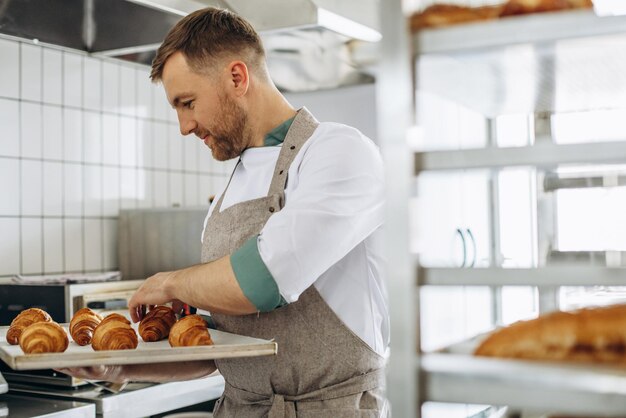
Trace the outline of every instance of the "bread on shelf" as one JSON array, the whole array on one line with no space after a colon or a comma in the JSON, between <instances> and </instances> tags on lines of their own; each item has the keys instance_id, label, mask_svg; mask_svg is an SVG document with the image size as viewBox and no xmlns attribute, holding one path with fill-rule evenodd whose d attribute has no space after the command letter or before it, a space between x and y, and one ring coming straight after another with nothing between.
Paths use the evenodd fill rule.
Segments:
<instances>
[{"instance_id":1,"label":"bread on shelf","mask_svg":"<svg viewBox=\"0 0 626 418\"><path fill-rule=\"evenodd\" d=\"M138 338L136 333L130 324L130 321L122 315L113 313L104 318L95 329L91 343L93 349L97 351L106 350L114 350L135 349L138 344Z\"/></svg>"},{"instance_id":2,"label":"bread on shelf","mask_svg":"<svg viewBox=\"0 0 626 418\"><path fill-rule=\"evenodd\" d=\"M410 19L410 27L413 32L426 28L440 27L463 23L489 20L498 18L503 8L503 5L474 7L464 6L452 4L435 4L428 7L421 12L413 14Z\"/></svg>"},{"instance_id":3,"label":"bread on shelf","mask_svg":"<svg viewBox=\"0 0 626 418\"><path fill-rule=\"evenodd\" d=\"M587 308L569 312L553 312L532 320L518 322L492 333L475 351L475 355L492 357L524 359L605 363L626 363L626 305L614 305L606 307Z\"/></svg>"},{"instance_id":4,"label":"bread on shelf","mask_svg":"<svg viewBox=\"0 0 626 418\"><path fill-rule=\"evenodd\" d=\"M37 308L31 308L22 311L11 323L6 335L7 342L12 345L16 345L19 343L19 339L24 329L34 323L41 322L49 322L53 320L48 313L41 309Z\"/></svg>"},{"instance_id":5,"label":"bread on shelf","mask_svg":"<svg viewBox=\"0 0 626 418\"><path fill-rule=\"evenodd\" d=\"M507 16L555 11L582 8L590 8L594 6L591 0L508 0L505 4L501 14L502 17Z\"/></svg>"},{"instance_id":6,"label":"bread on shelf","mask_svg":"<svg viewBox=\"0 0 626 418\"><path fill-rule=\"evenodd\" d=\"M27 354L56 353L63 352L68 348L69 340L66 332L58 323L51 321L45 321L43 322L36 322L24 329L19 339L19 344L23 351Z\"/></svg>"},{"instance_id":7,"label":"bread on shelf","mask_svg":"<svg viewBox=\"0 0 626 418\"><path fill-rule=\"evenodd\" d=\"M102 320L101 316L88 308L82 308L75 313L70 322L69 331L72 338L78 345L83 346L90 344L92 339L95 328L99 325Z\"/></svg>"},{"instance_id":8,"label":"bread on shelf","mask_svg":"<svg viewBox=\"0 0 626 418\"><path fill-rule=\"evenodd\" d=\"M475 7L444 3L434 4L419 12L413 14L410 18L410 26L412 33L427 28L443 27L457 24L492 20L509 16L564 10L587 8L593 7L593 0L509 0L500 4Z\"/></svg>"},{"instance_id":9,"label":"bread on shelf","mask_svg":"<svg viewBox=\"0 0 626 418\"><path fill-rule=\"evenodd\" d=\"M151 342L163 340L169 336L171 328L176 322L176 316L174 312L170 307L164 306L156 306L155 308L151 309L141 321L138 330L142 339L147 342Z\"/></svg>"},{"instance_id":10,"label":"bread on shelf","mask_svg":"<svg viewBox=\"0 0 626 418\"><path fill-rule=\"evenodd\" d=\"M210 345L214 345L209 332L206 321L199 315L195 314L196 315L189 315L176 322L170 331L170 334L168 339L170 346L175 347L191 346Z\"/></svg>"}]
</instances>

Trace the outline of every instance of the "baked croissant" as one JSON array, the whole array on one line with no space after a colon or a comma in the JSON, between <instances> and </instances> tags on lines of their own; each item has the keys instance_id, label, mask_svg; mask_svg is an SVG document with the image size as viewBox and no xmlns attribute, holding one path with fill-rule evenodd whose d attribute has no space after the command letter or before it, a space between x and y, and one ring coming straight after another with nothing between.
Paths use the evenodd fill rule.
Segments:
<instances>
[{"instance_id":1,"label":"baked croissant","mask_svg":"<svg viewBox=\"0 0 626 418\"><path fill-rule=\"evenodd\" d=\"M174 311L170 308L166 306L157 306L148 312L146 316L141 321L138 329L140 335L144 341L149 342L159 341L168 337L170 333L170 330L176 322L176 317Z\"/></svg>"},{"instance_id":2,"label":"baked croissant","mask_svg":"<svg viewBox=\"0 0 626 418\"><path fill-rule=\"evenodd\" d=\"M175 347L187 346L214 345L209 333L206 321L199 315L189 315L176 322L170 330L169 339L168 339L170 346Z\"/></svg>"},{"instance_id":3,"label":"baked croissant","mask_svg":"<svg viewBox=\"0 0 626 418\"><path fill-rule=\"evenodd\" d=\"M102 317L90 309L88 308L82 308L75 313L70 322L69 329L70 334L75 342L81 346L90 345L94 330L100 323L102 321Z\"/></svg>"},{"instance_id":4,"label":"baked croissant","mask_svg":"<svg viewBox=\"0 0 626 418\"><path fill-rule=\"evenodd\" d=\"M101 321L94 331L91 343L93 349L97 351L106 350L112 350L135 349L138 344L138 338L136 332L130 325L130 321L123 316L118 314L110 314Z\"/></svg>"},{"instance_id":5,"label":"baked croissant","mask_svg":"<svg viewBox=\"0 0 626 418\"><path fill-rule=\"evenodd\" d=\"M611 363L626 363L626 333L623 326L626 321L626 305L612 305L614 306L581 309L573 312L553 312L532 320L518 322L494 332L476 349L475 354L481 356L544 360Z\"/></svg>"},{"instance_id":6,"label":"baked croissant","mask_svg":"<svg viewBox=\"0 0 626 418\"><path fill-rule=\"evenodd\" d=\"M48 313L38 308L31 308L23 311L12 321L6 335L7 342L12 345L16 345L19 343L19 339L24 329L34 323L41 322L49 322L53 320Z\"/></svg>"},{"instance_id":7,"label":"baked croissant","mask_svg":"<svg viewBox=\"0 0 626 418\"><path fill-rule=\"evenodd\" d=\"M27 354L52 353L64 352L67 348L69 344L69 340L66 332L58 323L51 321L46 322L36 322L24 329L19 339L20 348Z\"/></svg>"}]
</instances>

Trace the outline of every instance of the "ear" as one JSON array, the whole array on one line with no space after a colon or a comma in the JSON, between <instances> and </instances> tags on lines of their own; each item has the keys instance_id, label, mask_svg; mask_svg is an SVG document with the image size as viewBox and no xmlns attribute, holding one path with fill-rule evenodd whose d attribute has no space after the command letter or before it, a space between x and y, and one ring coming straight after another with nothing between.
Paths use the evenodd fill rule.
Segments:
<instances>
[{"instance_id":1,"label":"ear","mask_svg":"<svg viewBox=\"0 0 626 418\"><path fill-rule=\"evenodd\" d=\"M243 61L233 61L228 65L229 73L229 83L235 96L238 97L244 96L248 90L250 81L248 69L246 65Z\"/></svg>"}]
</instances>

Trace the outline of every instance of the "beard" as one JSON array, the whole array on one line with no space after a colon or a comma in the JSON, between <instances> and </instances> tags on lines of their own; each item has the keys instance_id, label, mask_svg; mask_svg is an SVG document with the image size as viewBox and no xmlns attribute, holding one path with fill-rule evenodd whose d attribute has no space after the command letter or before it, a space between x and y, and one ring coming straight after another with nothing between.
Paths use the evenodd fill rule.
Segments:
<instances>
[{"instance_id":1,"label":"beard","mask_svg":"<svg viewBox=\"0 0 626 418\"><path fill-rule=\"evenodd\" d=\"M248 116L244 109L233 100L224 95L219 94L219 98L222 116L219 127L215 127L211 131L211 135L213 140L211 144L211 151L214 158L219 161L225 161L239 156L251 143L252 136L247 129Z\"/></svg>"}]
</instances>

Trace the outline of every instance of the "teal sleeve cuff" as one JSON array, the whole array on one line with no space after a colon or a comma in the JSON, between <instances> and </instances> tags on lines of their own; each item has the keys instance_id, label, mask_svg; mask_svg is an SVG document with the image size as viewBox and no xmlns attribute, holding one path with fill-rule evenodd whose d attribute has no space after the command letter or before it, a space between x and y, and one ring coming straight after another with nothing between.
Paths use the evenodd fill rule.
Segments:
<instances>
[{"instance_id":1,"label":"teal sleeve cuff","mask_svg":"<svg viewBox=\"0 0 626 418\"><path fill-rule=\"evenodd\" d=\"M261 257L258 248L258 235L254 235L230 256L231 265L237 280L244 294L255 306L260 312L268 312L286 304L285 299L281 296L277 285L274 279Z\"/></svg>"}]
</instances>

